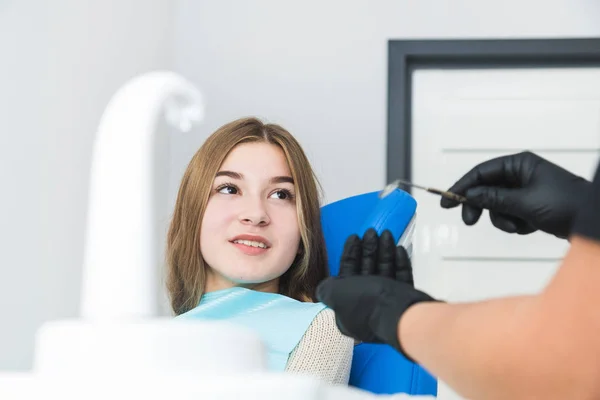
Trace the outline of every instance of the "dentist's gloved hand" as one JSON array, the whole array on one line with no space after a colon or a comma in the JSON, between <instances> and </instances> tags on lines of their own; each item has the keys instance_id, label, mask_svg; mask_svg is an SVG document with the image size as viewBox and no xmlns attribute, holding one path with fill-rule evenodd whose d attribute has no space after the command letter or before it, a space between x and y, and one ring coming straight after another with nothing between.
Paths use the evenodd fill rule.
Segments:
<instances>
[{"instance_id":1,"label":"dentist's gloved hand","mask_svg":"<svg viewBox=\"0 0 600 400\"><path fill-rule=\"evenodd\" d=\"M488 160L478 165L461 178L448 190L467 197L467 201L462 208L462 218L465 224L472 225L478 221L483 209L488 209L492 223L497 228L508 233L529 234L538 230L563 238L568 237L574 217L582 199L586 197L590 187L590 182L569 172L531 152L524 152ZM444 208L458 207L458 202L443 198L440 205Z\"/></svg>"},{"instance_id":2,"label":"dentist's gloved hand","mask_svg":"<svg viewBox=\"0 0 600 400\"><path fill-rule=\"evenodd\" d=\"M361 240L356 234L347 239L340 262L340 276L325 279L317 288L317 299L334 310L338 327L343 334L365 342L389 344L409 358L403 351L398 338L398 326L400 318L409 307L420 302L435 301L432 297L414 288L411 262L404 247L397 247L392 234L385 230L379 238L375 230L369 229Z\"/></svg>"}]
</instances>

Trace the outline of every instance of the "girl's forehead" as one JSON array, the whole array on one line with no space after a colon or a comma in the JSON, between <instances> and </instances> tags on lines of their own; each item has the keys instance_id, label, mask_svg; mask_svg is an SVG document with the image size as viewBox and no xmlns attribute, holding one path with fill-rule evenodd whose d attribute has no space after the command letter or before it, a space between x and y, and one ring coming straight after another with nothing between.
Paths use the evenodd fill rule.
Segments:
<instances>
[{"instance_id":1,"label":"girl's forehead","mask_svg":"<svg viewBox=\"0 0 600 400\"><path fill-rule=\"evenodd\" d=\"M221 166L220 170L228 170L244 174L265 175L275 176L276 175L289 175L290 173L287 160L284 153L281 148L272 144L259 142L257 143L245 143L238 145L231 150Z\"/></svg>"}]
</instances>

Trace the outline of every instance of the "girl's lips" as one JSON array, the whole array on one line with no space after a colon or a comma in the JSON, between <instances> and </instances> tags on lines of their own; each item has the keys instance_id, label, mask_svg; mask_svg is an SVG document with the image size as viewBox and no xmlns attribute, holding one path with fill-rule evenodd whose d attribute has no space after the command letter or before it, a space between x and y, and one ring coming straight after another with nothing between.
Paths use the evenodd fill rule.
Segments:
<instances>
[{"instance_id":1,"label":"girl's lips","mask_svg":"<svg viewBox=\"0 0 600 400\"><path fill-rule=\"evenodd\" d=\"M231 244L245 254L251 256L255 256L265 254L269 249L269 247L265 248L261 247L256 247L240 243L231 242Z\"/></svg>"},{"instance_id":2,"label":"girl's lips","mask_svg":"<svg viewBox=\"0 0 600 400\"><path fill-rule=\"evenodd\" d=\"M257 235L246 234L242 234L234 237L228 241L233 242L237 240L244 240L258 242L265 244L267 248L271 248L271 244L269 240L268 240L264 237Z\"/></svg>"}]
</instances>

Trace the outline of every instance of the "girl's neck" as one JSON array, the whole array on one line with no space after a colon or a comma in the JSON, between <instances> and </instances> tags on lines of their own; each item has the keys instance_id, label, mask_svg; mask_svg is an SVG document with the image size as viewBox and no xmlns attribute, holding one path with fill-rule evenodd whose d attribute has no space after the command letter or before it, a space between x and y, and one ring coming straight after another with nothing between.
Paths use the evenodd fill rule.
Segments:
<instances>
[{"instance_id":1,"label":"girl's neck","mask_svg":"<svg viewBox=\"0 0 600 400\"><path fill-rule=\"evenodd\" d=\"M232 281L213 271L207 271L207 276L204 293L208 293L231 288L234 287L241 287L262 292L271 293L279 293L279 277L266 282L250 284L241 284L233 282Z\"/></svg>"}]
</instances>

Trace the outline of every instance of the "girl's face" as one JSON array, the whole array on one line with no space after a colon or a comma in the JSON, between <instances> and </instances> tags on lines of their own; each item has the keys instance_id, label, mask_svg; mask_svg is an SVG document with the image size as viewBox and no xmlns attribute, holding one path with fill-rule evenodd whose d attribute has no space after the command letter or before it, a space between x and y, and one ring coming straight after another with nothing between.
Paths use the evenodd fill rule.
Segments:
<instances>
[{"instance_id":1,"label":"girl's face","mask_svg":"<svg viewBox=\"0 0 600 400\"><path fill-rule=\"evenodd\" d=\"M246 286L259 290L277 292L279 279L291 266L298 252L301 239L295 201L295 186L284 153L278 146L267 143L255 142L239 144L229 153L215 177L210 196L201 225L200 240L200 249L207 266L206 292L237 286Z\"/></svg>"}]
</instances>

